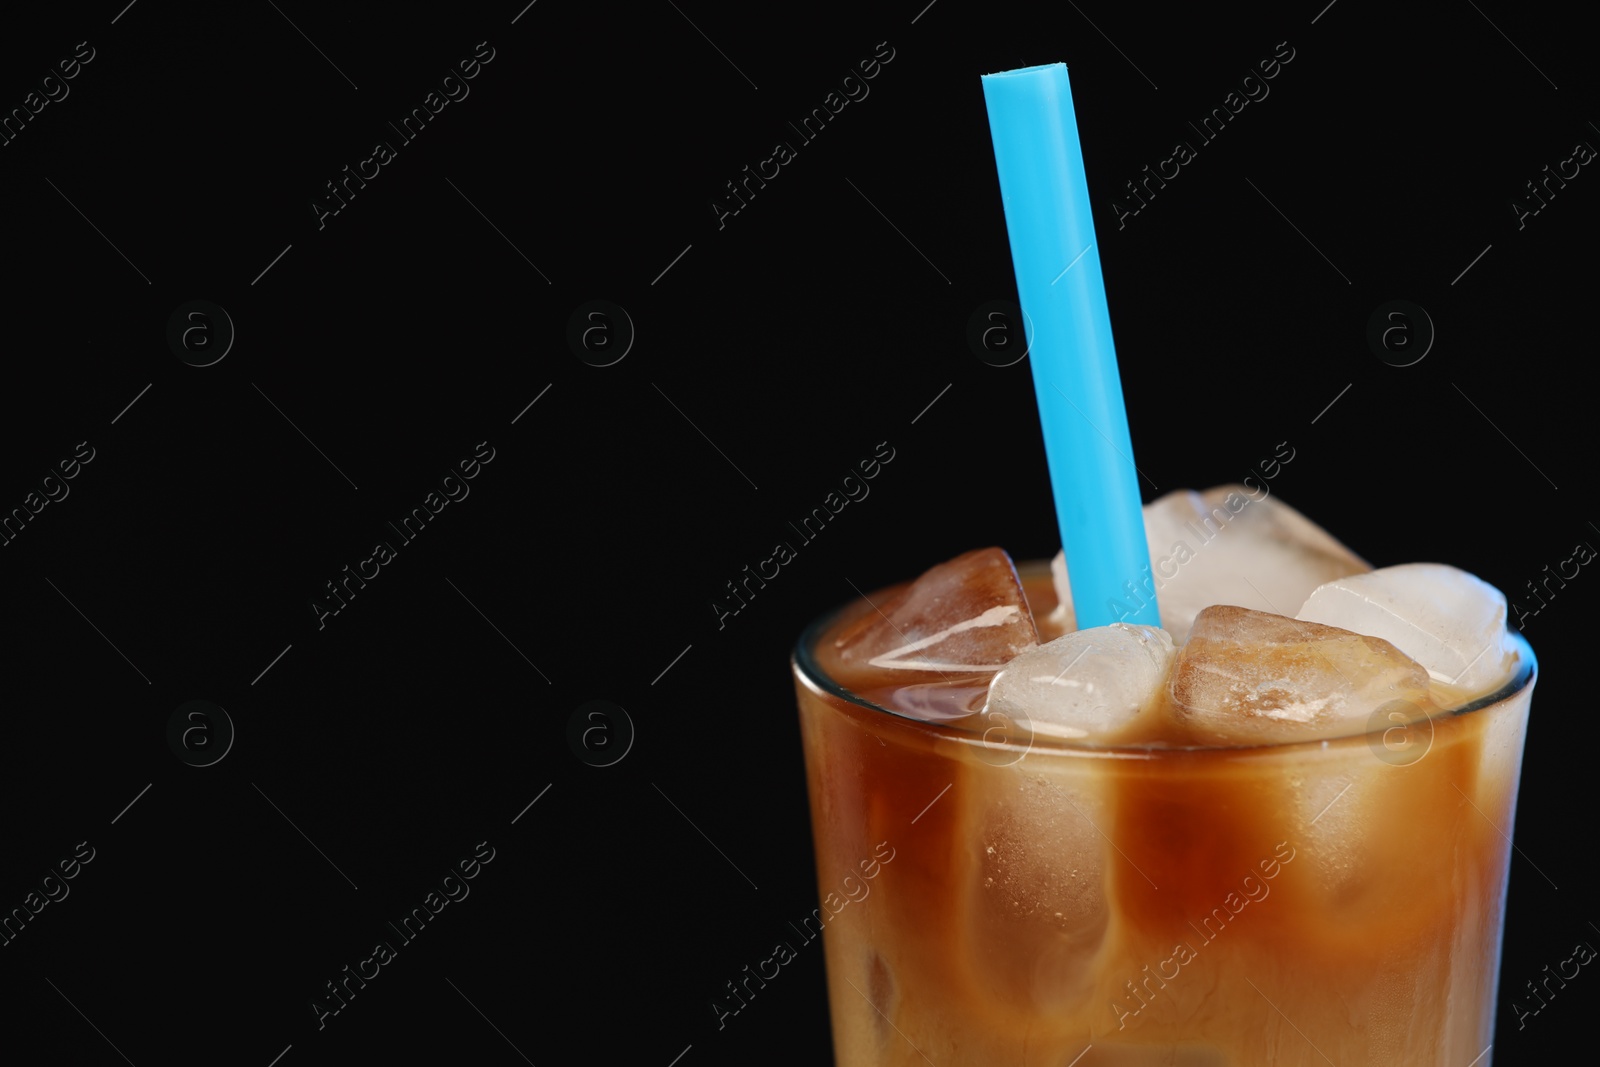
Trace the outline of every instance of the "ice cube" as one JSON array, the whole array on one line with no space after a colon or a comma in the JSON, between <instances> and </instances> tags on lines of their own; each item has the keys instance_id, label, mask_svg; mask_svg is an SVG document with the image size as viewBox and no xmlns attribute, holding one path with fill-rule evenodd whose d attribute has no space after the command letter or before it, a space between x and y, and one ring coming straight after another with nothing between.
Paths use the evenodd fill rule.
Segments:
<instances>
[{"instance_id":1,"label":"ice cube","mask_svg":"<svg viewBox=\"0 0 1600 1067\"><path fill-rule=\"evenodd\" d=\"M1421 718L1432 708L1427 672L1388 641L1330 626L1234 606L1206 607L1196 618L1188 643L1179 651L1171 675L1170 690L1178 716L1210 741L1247 744L1316 739L1366 732L1373 716L1381 712L1386 728L1406 717Z\"/></svg>"},{"instance_id":2,"label":"ice cube","mask_svg":"<svg viewBox=\"0 0 1600 1067\"><path fill-rule=\"evenodd\" d=\"M1115 858L1100 830L1115 826L1099 785L1079 767L1040 767L1040 774L998 773L976 777L967 785L966 803L970 821L968 912L957 922L965 933L954 940L970 947L962 970L999 1003L1059 1013L1063 1006L1085 1001L1092 992L1098 953L1112 919L1108 855Z\"/></svg>"},{"instance_id":3,"label":"ice cube","mask_svg":"<svg viewBox=\"0 0 1600 1067\"><path fill-rule=\"evenodd\" d=\"M1105 924L1106 903L1103 870L1104 841L1097 826L1110 824L1103 799L1082 785L1040 774L994 780L1003 787L992 794L984 790L982 808L974 808L981 829L976 846L981 849L977 871L981 887L1002 901L984 900L979 906L1007 920L1037 920L1057 929L1098 934Z\"/></svg>"},{"instance_id":4,"label":"ice cube","mask_svg":"<svg viewBox=\"0 0 1600 1067\"><path fill-rule=\"evenodd\" d=\"M998 547L971 551L928 570L901 593L879 604L835 640L839 661L846 665L867 665L884 670L967 673L998 670L1020 652L1038 645L1037 629L1010 556Z\"/></svg>"},{"instance_id":5,"label":"ice cube","mask_svg":"<svg viewBox=\"0 0 1600 1067\"><path fill-rule=\"evenodd\" d=\"M1298 612L1297 618L1383 638L1422 665L1434 679L1477 694L1492 690L1507 679L1516 658L1506 630L1507 604L1503 593L1474 576L1448 565L1420 563L1390 567L1329 581L1312 592Z\"/></svg>"},{"instance_id":6,"label":"ice cube","mask_svg":"<svg viewBox=\"0 0 1600 1067\"><path fill-rule=\"evenodd\" d=\"M1071 633L1017 656L991 683L987 708L1028 724L1033 733L1073 738L1106 737L1129 725L1161 692L1175 653L1170 635L1162 629L1120 623Z\"/></svg>"},{"instance_id":7,"label":"ice cube","mask_svg":"<svg viewBox=\"0 0 1600 1067\"><path fill-rule=\"evenodd\" d=\"M1199 611L1213 604L1237 604L1279 614L1294 613L1316 587L1338 578L1370 570L1367 563L1291 507L1268 495L1265 484L1254 491L1242 485L1223 485L1201 494L1186 490L1172 492L1146 505L1143 513L1152 571L1127 578L1119 606L1132 612L1153 586L1159 604L1162 624L1181 645ZM1070 618L1073 611L1064 555L1059 554L1051 566L1060 605L1051 620Z\"/></svg>"}]
</instances>

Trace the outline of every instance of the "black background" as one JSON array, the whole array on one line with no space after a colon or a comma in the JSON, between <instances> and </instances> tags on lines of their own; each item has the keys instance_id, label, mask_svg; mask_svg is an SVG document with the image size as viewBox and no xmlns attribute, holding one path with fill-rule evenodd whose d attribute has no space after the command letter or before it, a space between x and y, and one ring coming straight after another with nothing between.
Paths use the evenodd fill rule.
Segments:
<instances>
[{"instance_id":1,"label":"black background","mask_svg":"<svg viewBox=\"0 0 1600 1067\"><path fill-rule=\"evenodd\" d=\"M0 552L6 634L2 908L19 907L34 881L87 840L96 858L0 955L6 1040L45 1063L337 1063L397 1052L443 1062L823 1063L830 1057L821 951L812 946L720 1031L709 1001L817 904L788 650L807 621L850 597L982 544L1041 559L1058 547L1027 362L992 367L967 344L970 317L1015 293L979 75L1059 59L1070 67L1144 496L1241 479L1285 440L1296 450L1273 490L1379 565L1433 559L1470 569L1530 606L1525 585L1600 536L1591 504L1591 248L1600 190L1586 168L1520 229L1511 204L1524 183L1600 137L1587 37L1556 8L1462 2L1409 13L1364 0L1227 10L1096 4L721 5L695 2L392 5L111 1L7 25L0 37L0 103L8 112L85 39L94 59L0 153L7 322L0 505L8 513L82 440L96 458ZM1586 567L1523 622L1542 663L1515 834L1494 1062L1538 1063L1586 1036L1600 987L1586 972L1520 1029L1510 1004L1525 982L1591 940L1591 707L1578 693L1594 578ZM496 851L471 888L320 1031L308 1002L483 839ZM885 440L896 458L814 543L721 629L711 601ZM311 602L482 440L495 458L412 544L320 629ZM1199 156L1120 229L1111 199L1285 40L1295 57ZM721 228L711 201L882 43L894 53L857 100ZM185 767L166 745L168 716L191 698L224 706L238 734L223 762ZM238 336L221 363L190 367L166 343L168 316L196 298L225 307ZM1438 336L1421 363L1391 367L1365 341L1372 311L1399 298L1425 307ZM569 717L591 699L625 707L636 736L620 763L591 767L568 744ZM591 366L567 342L569 318L596 298L624 307L637 335L620 363ZM388 130L483 40L495 56L412 144ZM382 138L397 157L320 229L310 203Z\"/></svg>"}]
</instances>

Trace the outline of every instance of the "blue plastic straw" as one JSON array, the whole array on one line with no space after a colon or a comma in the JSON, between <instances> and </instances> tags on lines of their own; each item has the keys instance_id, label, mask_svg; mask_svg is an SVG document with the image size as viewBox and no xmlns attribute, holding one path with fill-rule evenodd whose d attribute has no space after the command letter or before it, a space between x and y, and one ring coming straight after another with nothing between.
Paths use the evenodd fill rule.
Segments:
<instances>
[{"instance_id":1,"label":"blue plastic straw","mask_svg":"<svg viewBox=\"0 0 1600 1067\"><path fill-rule=\"evenodd\" d=\"M1118 622L1160 626L1138 485L1066 65L1058 63L987 75L982 78L1053 492L1079 629Z\"/></svg>"}]
</instances>

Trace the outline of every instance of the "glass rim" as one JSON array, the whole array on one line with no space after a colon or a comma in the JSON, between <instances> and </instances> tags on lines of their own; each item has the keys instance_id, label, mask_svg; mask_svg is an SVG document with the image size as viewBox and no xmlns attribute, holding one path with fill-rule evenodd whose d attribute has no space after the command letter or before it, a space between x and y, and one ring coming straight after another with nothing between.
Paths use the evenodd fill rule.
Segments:
<instances>
[{"instance_id":1,"label":"glass rim","mask_svg":"<svg viewBox=\"0 0 1600 1067\"><path fill-rule=\"evenodd\" d=\"M812 651L825 632L850 608L860 603L863 598L846 602L818 617L802 631L790 662L795 673L805 683L825 695L835 697L871 715L883 714L930 734L1002 751L1012 749L1025 753L1036 748L1078 756L1147 759L1203 753L1278 753L1368 743L1394 727L1390 724L1339 735L1301 740L1206 745L1098 744L1052 734L1028 732L1026 739L991 742L984 732L950 722L929 720L873 702L838 683L818 663ZM1507 629L1506 636L1517 654L1517 665L1509 680L1496 690L1453 707L1423 714L1428 724L1456 718L1505 702L1531 688L1536 680L1538 663L1535 653L1521 633Z\"/></svg>"}]
</instances>

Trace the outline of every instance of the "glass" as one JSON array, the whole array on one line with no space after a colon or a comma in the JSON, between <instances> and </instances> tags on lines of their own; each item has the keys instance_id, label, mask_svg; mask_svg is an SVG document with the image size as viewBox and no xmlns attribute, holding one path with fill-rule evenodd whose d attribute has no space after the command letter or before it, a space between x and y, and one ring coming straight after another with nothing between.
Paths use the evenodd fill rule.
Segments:
<instances>
[{"instance_id":1,"label":"glass","mask_svg":"<svg viewBox=\"0 0 1600 1067\"><path fill-rule=\"evenodd\" d=\"M1500 691L1405 727L1375 715L1368 733L1331 740L1232 748L1107 748L1026 733L1003 720L974 727L910 718L845 690L821 669L813 650L831 631L872 608L863 600L815 623L802 637L794 659L821 900L803 934L823 937L838 1067L1004 1065L1066 1067L1092 1045L1094 1065L1487 1065L1492 1039L1512 823L1536 663L1518 636L1519 670ZM1047 572L1036 565L1021 571L1038 618L1054 603Z\"/></svg>"}]
</instances>

